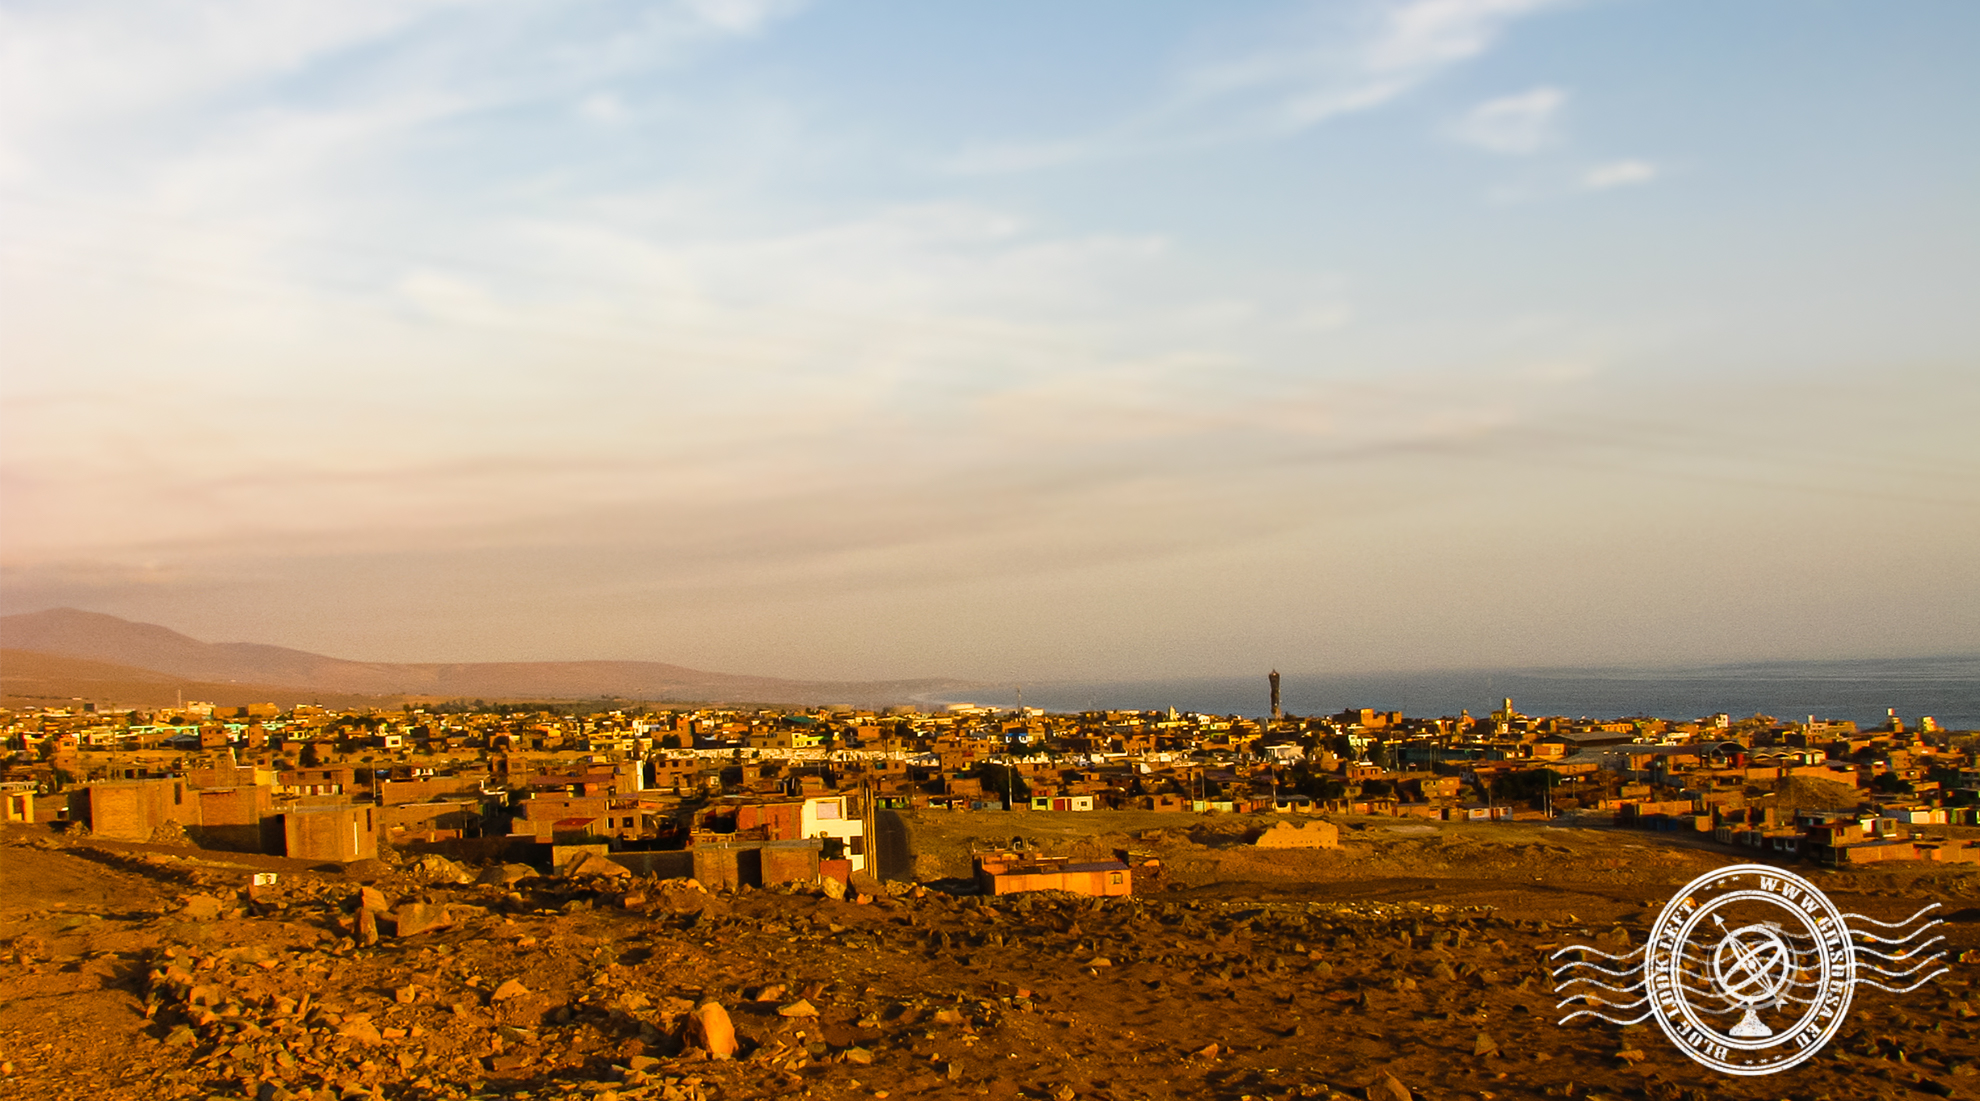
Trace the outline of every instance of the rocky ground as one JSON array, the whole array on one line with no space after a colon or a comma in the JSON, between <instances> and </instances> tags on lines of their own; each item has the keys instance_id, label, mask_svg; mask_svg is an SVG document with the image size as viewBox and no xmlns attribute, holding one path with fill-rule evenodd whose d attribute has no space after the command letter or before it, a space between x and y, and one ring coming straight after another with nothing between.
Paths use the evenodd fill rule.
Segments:
<instances>
[{"instance_id":1,"label":"rocky ground","mask_svg":"<svg viewBox=\"0 0 1980 1101\"><path fill-rule=\"evenodd\" d=\"M1105 846L1117 836L1164 860L1164 881L1138 897L1102 902L1041 895L985 899L899 883L848 899L774 890L712 895L687 882L411 864L326 870L273 858L75 840L19 829L0 841L0 1094L44 1098L117 1096L139 1089L159 1098L709 1098L830 1097L1519 1099L1534 1098L1891 1098L1980 1095L1970 965L1908 997L1862 988L1842 1037L1804 1067L1759 1080L1714 1076L1676 1053L1653 1026L1560 1025L1544 958L1563 943L1638 941L1671 888L1742 856L1614 830L1346 821L1338 852L1267 852L1244 846L1245 820L1144 823L1129 816L931 815L904 823L924 871L944 873L968 845L1026 835L1040 847ZM1929 900L1945 903L1953 955L1980 948L1972 875L1928 869L1864 874L1803 869L1845 908L1896 921ZM250 888L254 872L277 874L273 887Z\"/></svg>"}]
</instances>

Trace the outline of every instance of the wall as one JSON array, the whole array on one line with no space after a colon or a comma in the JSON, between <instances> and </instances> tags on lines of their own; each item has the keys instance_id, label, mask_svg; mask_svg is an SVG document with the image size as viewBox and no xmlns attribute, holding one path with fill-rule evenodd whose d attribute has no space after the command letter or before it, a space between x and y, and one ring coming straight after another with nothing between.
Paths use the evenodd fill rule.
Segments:
<instances>
[{"instance_id":1,"label":"wall","mask_svg":"<svg viewBox=\"0 0 1980 1101\"><path fill-rule=\"evenodd\" d=\"M285 854L295 858L349 863L356 860L374 858L377 854L377 838L374 808L362 806L339 806L291 810L281 815Z\"/></svg>"},{"instance_id":2,"label":"wall","mask_svg":"<svg viewBox=\"0 0 1980 1101\"><path fill-rule=\"evenodd\" d=\"M187 792L184 781L162 779L92 784L88 790L88 824L93 835L112 840L148 842L158 827L171 820L184 824L197 820L197 805L187 805Z\"/></svg>"}]
</instances>

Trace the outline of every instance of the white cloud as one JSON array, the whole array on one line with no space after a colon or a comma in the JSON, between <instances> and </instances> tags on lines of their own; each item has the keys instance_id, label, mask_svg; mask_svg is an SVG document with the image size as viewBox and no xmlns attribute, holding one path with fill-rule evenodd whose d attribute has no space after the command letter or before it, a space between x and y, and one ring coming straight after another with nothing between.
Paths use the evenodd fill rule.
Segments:
<instances>
[{"instance_id":1,"label":"white cloud","mask_svg":"<svg viewBox=\"0 0 1980 1101\"><path fill-rule=\"evenodd\" d=\"M1562 89L1542 86L1520 94L1493 99L1475 106L1451 127L1452 136L1462 142L1493 152L1505 154L1530 154L1555 140L1556 120L1568 96Z\"/></svg>"},{"instance_id":2,"label":"white cloud","mask_svg":"<svg viewBox=\"0 0 1980 1101\"><path fill-rule=\"evenodd\" d=\"M754 34L774 20L792 14L804 5L804 0L687 0L688 9L710 26L732 34Z\"/></svg>"},{"instance_id":3,"label":"white cloud","mask_svg":"<svg viewBox=\"0 0 1980 1101\"><path fill-rule=\"evenodd\" d=\"M1641 159L1624 159L1591 167L1582 175L1580 183L1586 190L1604 190L1650 182L1659 176L1660 171L1657 165Z\"/></svg>"},{"instance_id":4,"label":"white cloud","mask_svg":"<svg viewBox=\"0 0 1980 1101\"><path fill-rule=\"evenodd\" d=\"M1560 0L1421 0L1392 7L1384 20L1385 30L1366 50L1367 65L1373 70L1421 73L1477 56L1492 47L1508 22L1558 4Z\"/></svg>"},{"instance_id":5,"label":"white cloud","mask_svg":"<svg viewBox=\"0 0 1980 1101\"><path fill-rule=\"evenodd\" d=\"M1488 52L1514 21L1562 4L1565 0L1414 0L1347 7L1320 7L1292 33L1275 27L1271 44L1184 70L1147 111L1084 137L974 144L944 163L948 170L965 173L1022 171L1079 161L1204 147L1232 141L1284 138L1344 116L1376 109L1412 91L1444 71Z\"/></svg>"},{"instance_id":6,"label":"white cloud","mask_svg":"<svg viewBox=\"0 0 1980 1101\"><path fill-rule=\"evenodd\" d=\"M350 0L329 5L305 0L183 0L135 7L113 0L79 0L0 11L0 176L28 182L79 146L126 144L140 161L157 147L179 152L187 142L225 140L227 124L269 109L294 111L331 102L346 113L362 103L382 112L406 94L424 99L443 86L455 114L526 100L551 88L579 89L620 72L650 68L700 44L751 35L802 8L804 0L686 0L613 9L594 19L568 18L564 7L513 0L475 5L448 0Z\"/></svg>"},{"instance_id":7,"label":"white cloud","mask_svg":"<svg viewBox=\"0 0 1980 1101\"><path fill-rule=\"evenodd\" d=\"M586 121L602 125L608 125L624 121L629 112L626 105L617 95L607 92L599 92L586 97L578 104L577 114Z\"/></svg>"}]
</instances>

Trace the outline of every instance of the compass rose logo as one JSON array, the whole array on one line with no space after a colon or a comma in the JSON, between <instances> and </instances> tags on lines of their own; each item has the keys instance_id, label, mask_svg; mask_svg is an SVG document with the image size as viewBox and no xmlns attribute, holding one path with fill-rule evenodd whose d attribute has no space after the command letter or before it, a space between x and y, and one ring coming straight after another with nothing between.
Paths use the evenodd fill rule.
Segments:
<instances>
[{"instance_id":1,"label":"compass rose logo","mask_svg":"<svg viewBox=\"0 0 1980 1101\"><path fill-rule=\"evenodd\" d=\"M1897 924L1839 911L1815 886L1799 876L1769 866L1747 864L1718 869L1688 883L1660 911L1643 948L1615 956L1579 944L1558 950L1552 958L1580 954L1553 970L1561 1008L1578 1002L1586 1007L1562 1017L1560 1024L1586 1015L1622 1025L1654 1019L1670 1041L1699 1064L1734 1075L1763 1075L1787 1069L1813 1056L1840 1029L1858 984L1905 994L1946 973L1942 936L1915 943L1940 920L1917 924L1936 904ZM1641 1011L1626 1020L1610 1013Z\"/></svg>"},{"instance_id":2,"label":"compass rose logo","mask_svg":"<svg viewBox=\"0 0 1980 1101\"><path fill-rule=\"evenodd\" d=\"M1766 1037L1774 1034L1758 1017L1754 1008L1763 1004L1779 1006L1783 992L1792 982L1793 957L1787 944L1773 924L1754 924L1727 931L1712 956L1712 974L1727 1001L1746 1008L1742 1019L1729 1030L1729 1035L1744 1038ZM1723 930L1723 920L1714 915L1716 924Z\"/></svg>"}]
</instances>

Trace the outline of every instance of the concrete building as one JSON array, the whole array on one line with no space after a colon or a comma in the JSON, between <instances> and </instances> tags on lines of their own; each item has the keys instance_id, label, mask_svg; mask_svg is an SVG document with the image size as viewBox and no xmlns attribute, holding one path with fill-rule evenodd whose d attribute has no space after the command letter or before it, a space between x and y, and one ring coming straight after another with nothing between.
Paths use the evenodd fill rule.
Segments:
<instances>
[{"instance_id":1,"label":"concrete building","mask_svg":"<svg viewBox=\"0 0 1980 1101\"><path fill-rule=\"evenodd\" d=\"M991 896L1028 891L1054 890L1099 897L1126 896L1132 894L1132 875L1128 865L1121 860L1077 861L1070 857L1022 854L1005 850L973 853L975 876L980 891Z\"/></svg>"},{"instance_id":2,"label":"concrete building","mask_svg":"<svg viewBox=\"0 0 1980 1101\"><path fill-rule=\"evenodd\" d=\"M280 815L285 855L302 859L344 862L375 858L378 850L375 808L368 806L330 805L292 808Z\"/></svg>"}]
</instances>

